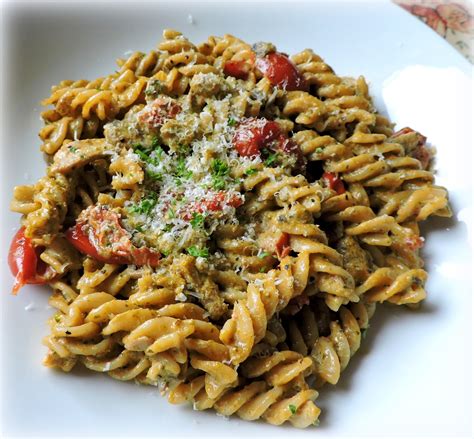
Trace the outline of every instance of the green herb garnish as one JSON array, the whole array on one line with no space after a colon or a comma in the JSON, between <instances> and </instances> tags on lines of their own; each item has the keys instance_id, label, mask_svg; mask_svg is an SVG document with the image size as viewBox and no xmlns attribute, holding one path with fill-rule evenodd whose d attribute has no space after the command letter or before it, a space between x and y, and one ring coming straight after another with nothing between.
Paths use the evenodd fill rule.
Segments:
<instances>
[{"instance_id":1,"label":"green herb garnish","mask_svg":"<svg viewBox=\"0 0 474 439\"><path fill-rule=\"evenodd\" d=\"M258 172L257 170L253 168L248 168L250 169L247 169L244 173L249 176L254 174Z\"/></svg>"},{"instance_id":2,"label":"green herb garnish","mask_svg":"<svg viewBox=\"0 0 474 439\"><path fill-rule=\"evenodd\" d=\"M155 78L149 80L147 86L145 90L145 95L150 96L155 96L159 94L164 92L167 88L165 84L161 81Z\"/></svg>"},{"instance_id":3,"label":"green herb garnish","mask_svg":"<svg viewBox=\"0 0 474 439\"><path fill-rule=\"evenodd\" d=\"M177 162L175 175L179 178L188 179L192 177L193 173L192 171L186 168L186 162L184 158L179 158Z\"/></svg>"},{"instance_id":4,"label":"green herb garnish","mask_svg":"<svg viewBox=\"0 0 474 439\"><path fill-rule=\"evenodd\" d=\"M130 207L130 211L133 213L144 214L148 215L153 209L156 206L157 202L157 198L158 198L156 193L150 192L147 197L142 199L139 203L134 205Z\"/></svg>"},{"instance_id":5,"label":"green herb garnish","mask_svg":"<svg viewBox=\"0 0 474 439\"><path fill-rule=\"evenodd\" d=\"M213 178L212 187L217 190L221 190L225 189L226 183L225 185L225 180L221 177L215 177Z\"/></svg>"},{"instance_id":6,"label":"green herb garnish","mask_svg":"<svg viewBox=\"0 0 474 439\"><path fill-rule=\"evenodd\" d=\"M197 257L201 257L206 258L209 256L209 252L207 248L197 248L196 246L192 246L188 248L187 247L187 252L192 256Z\"/></svg>"},{"instance_id":7,"label":"green herb garnish","mask_svg":"<svg viewBox=\"0 0 474 439\"><path fill-rule=\"evenodd\" d=\"M315 152L319 154L323 152L323 148L319 147L317 148L316 148Z\"/></svg>"},{"instance_id":8,"label":"green herb garnish","mask_svg":"<svg viewBox=\"0 0 474 439\"><path fill-rule=\"evenodd\" d=\"M297 408L295 405L291 404L289 404L288 407L290 411L293 415L296 414Z\"/></svg>"},{"instance_id":9,"label":"green herb garnish","mask_svg":"<svg viewBox=\"0 0 474 439\"><path fill-rule=\"evenodd\" d=\"M229 167L226 163L219 159L213 159L211 163L211 172L213 176L224 176L228 175L229 171Z\"/></svg>"},{"instance_id":10,"label":"green herb garnish","mask_svg":"<svg viewBox=\"0 0 474 439\"><path fill-rule=\"evenodd\" d=\"M272 153L271 152L264 162L264 165L270 167L268 166L272 166L276 161L278 157L278 154L276 153Z\"/></svg>"},{"instance_id":11,"label":"green herb garnish","mask_svg":"<svg viewBox=\"0 0 474 439\"><path fill-rule=\"evenodd\" d=\"M228 119L228 125L231 126L235 126L237 122L234 118L230 116Z\"/></svg>"},{"instance_id":12,"label":"green herb garnish","mask_svg":"<svg viewBox=\"0 0 474 439\"><path fill-rule=\"evenodd\" d=\"M194 212L191 221L190 219L190 223L194 229L200 228L203 227L205 218L204 215Z\"/></svg>"},{"instance_id":13,"label":"green herb garnish","mask_svg":"<svg viewBox=\"0 0 474 439\"><path fill-rule=\"evenodd\" d=\"M154 181L162 181L163 177L163 175L162 174L149 169L145 169L147 170L145 172L147 177Z\"/></svg>"},{"instance_id":14,"label":"green herb garnish","mask_svg":"<svg viewBox=\"0 0 474 439\"><path fill-rule=\"evenodd\" d=\"M258 258L262 259L270 255L270 253L269 252L265 252L265 251L257 255L258 257Z\"/></svg>"},{"instance_id":15,"label":"green herb garnish","mask_svg":"<svg viewBox=\"0 0 474 439\"><path fill-rule=\"evenodd\" d=\"M214 189L221 190L225 188L225 181L224 177L229 174L229 167L226 163L219 159L213 159L211 163L211 173L213 181L212 182L212 186Z\"/></svg>"},{"instance_id":16,"label":"green herb garnish","mask_svg":"<svg viewBox=\"0 0 474 439\"><path fill-rule=\"evenodd\" d=\"M77 152L77 148L73 146L69 146L69 150L73 153L76 153Z\"/></svg>"},{"instance_id":17,"label":"green herb garnish","mask_svg":"<svg viewBox=\"0 0 474 439\"><path fill-rule=\"evenodd\" d=\"M174 209L169 208L171 209L168 210L168 218L171 219L176 218L176 214L174 210Z\"/></svg>"}]
</instances>

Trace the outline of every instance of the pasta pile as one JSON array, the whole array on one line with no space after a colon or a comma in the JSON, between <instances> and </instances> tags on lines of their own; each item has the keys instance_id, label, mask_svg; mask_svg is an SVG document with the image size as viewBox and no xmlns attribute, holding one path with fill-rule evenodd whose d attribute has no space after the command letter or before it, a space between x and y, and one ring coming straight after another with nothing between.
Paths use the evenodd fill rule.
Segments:
<instances>
[{"instance_id":1,"label":"pasta pile","mask_svg":"<svg viewBox=\"0 0 474 439\"><path fill-rule=\"evenodd\" d=\"M232 36L212 37L197 47L177 31L165 30L157 49L118 60L118 71L96 80L62 81L42 103L50 108L42 113L41 148L49 162L46 175L33 185L15 187L11 209L22 214L22 227L12 243L11 266L16 277L15 292L25 283L48 283L53 291L49 302L58 311L49 321L51 332L43 341L49 350L44 364L68 372L77 364L118 379L158 386L173 404L189 402L198 410L213 409L221 415L303 427L318 424L317 390L325 383L336 384L349 361L358 350L378 302L414 306L424 299L427 275L418 251L424 242L417 224L431 216L451 216L446 189L435 185L430 166L433 153L422 135L408 127L394 133L393 124L375 110L364 78L341 77L309 48L289 58L270 43L248 44Z\"/></svg>"}]
</instances>

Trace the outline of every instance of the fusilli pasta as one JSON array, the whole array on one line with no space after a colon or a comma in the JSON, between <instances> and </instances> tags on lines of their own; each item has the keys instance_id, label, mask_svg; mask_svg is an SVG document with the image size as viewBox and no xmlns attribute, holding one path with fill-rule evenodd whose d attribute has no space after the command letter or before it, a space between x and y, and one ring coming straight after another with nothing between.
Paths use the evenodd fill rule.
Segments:
<instances>
[{"instance_id":1,"label":"fusilli pasta","mask_svg":"<svg viewBox=\"0 0 474 439\"><path fill-rule=\"evenodd\" d=\"M115 378L156 386L175 404L189 402L197 410L213 409L220 415L305 427L318 424L317 390L325 383L335 384L362 342L377 302L415 306L427 296L424 287L427 277L419 251L424 242L417 224L431 216L451 216L446 189L435 185L431 164L434 151L427 146L425 137L408 127L394 133L393 124L375 110L365 79L341 77L309 48L289 58L269 42L251 45L232 36L212 37L197 46L175 30L164 30L162 43L148 53L134 52L126 59L117 59L118 71L94 80L66 80L53 87L42 114L41 146L48 163L46 175L33 185L15 187L11 210L22 214L21 227L12 241L9 263L15 277L14 292L27 283L51 285L50 304L57 312L49 321L50 334L43 339L49 350L43 364L70 372L77 363Z\"/></svg>"}]
</instances>

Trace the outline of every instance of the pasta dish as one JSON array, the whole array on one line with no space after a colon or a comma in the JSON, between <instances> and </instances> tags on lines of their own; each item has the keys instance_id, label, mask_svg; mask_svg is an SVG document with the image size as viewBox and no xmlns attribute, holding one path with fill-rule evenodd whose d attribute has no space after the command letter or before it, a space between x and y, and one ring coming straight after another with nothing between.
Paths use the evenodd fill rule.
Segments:
<instances>
[{"instance_id":1,"label":"pasta dish","mask_svg":"<svg viewBox=\"0 0 474 439\"><path fill-rule=\"evenodd\" d=\"M290 57L270 43L249 44L232 36L212 37L197 46L175 30L165 30L157 49L118 60L118 69L110 75L92 80L66 80L53 87L42 114L41 149L47 160L46 175L33 185L16 186L11 208L23 216L10 248L9 264L15 279L14 294L25 284L48 284L52 290L49 301L56 311L49 321L50 333L43 341L49 350L43 364L68 372L79 364L117 379L157 386L171 403L191 403L196 410L212 409L221 415L303 427L317 425L320 411L315 401L324 383L335 385L365 336L377 302L414 307L427 296L424 287L427 277L419 251L423 243L418 224L430 216L451 216L446 189L435 185L431 168L434 151L421 133L408 127L395 131L392 123L375 109L364 78L341 77L309 48Z\"/></svg>"}]
</instances>

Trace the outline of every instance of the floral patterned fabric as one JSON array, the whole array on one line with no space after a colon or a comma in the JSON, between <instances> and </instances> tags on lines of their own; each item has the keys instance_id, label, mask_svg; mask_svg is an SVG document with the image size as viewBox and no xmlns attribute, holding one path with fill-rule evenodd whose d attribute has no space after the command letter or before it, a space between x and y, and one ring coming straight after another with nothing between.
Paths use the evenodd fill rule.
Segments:
<instances>
[{"instance_id":1,"label":"floral patterned fabric","mask_svg":"<svg viewBox=\"0 0 474 439\"><path fill-rule=\"evenodd\" d=\"M395 0L396 3L423 21L445 39L472 63L474 62L473 48L474 46L474 23L473 6L470 0L454 2L439 0Z\"/></svg>"}]
</instances>

